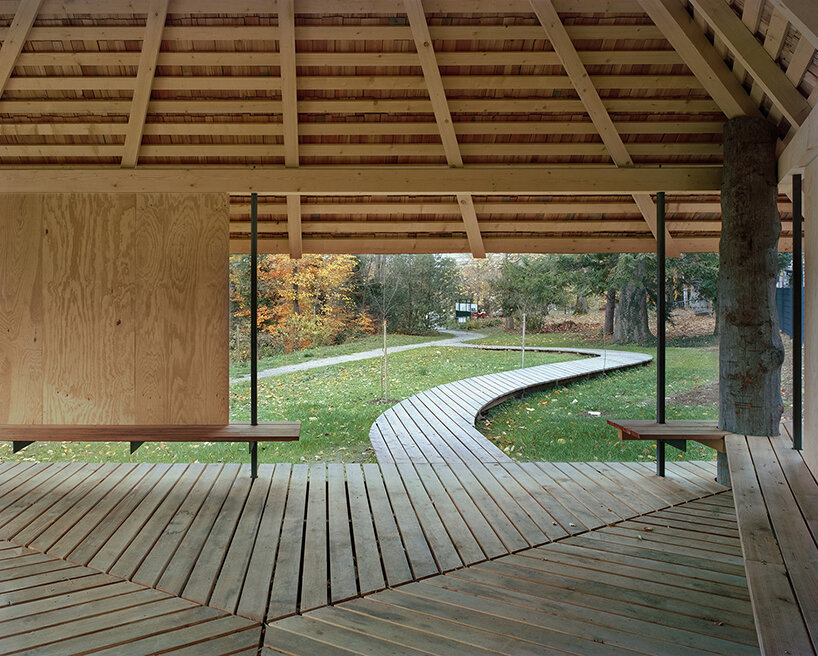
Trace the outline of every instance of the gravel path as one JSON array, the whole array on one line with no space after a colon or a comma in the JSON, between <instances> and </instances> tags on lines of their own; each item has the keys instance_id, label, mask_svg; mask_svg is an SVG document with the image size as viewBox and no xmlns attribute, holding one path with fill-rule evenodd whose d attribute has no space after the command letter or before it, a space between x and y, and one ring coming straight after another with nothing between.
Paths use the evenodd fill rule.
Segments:
<instances>
[{"instance_id":1,"label":"gravel path","mask_svg":"<svg viewBox=\"0 0 818 656\"><path fill-rule=\"evenodd\" d=\"M382 348L338 356L313 360L306 362L267 369L257 373L259 378L272 377L299 371L356 361L380 357L382 353ZM394 353L431 346L449 346L458 345L467 340L478 339L484 337L482 333L456 330L440 330L440 332L453 335L451 339L437 340L407 345L392 347L388 349L388 353ZM230 379L232 383L251 380L249 374Z\"/></svg>"}]
</instances>

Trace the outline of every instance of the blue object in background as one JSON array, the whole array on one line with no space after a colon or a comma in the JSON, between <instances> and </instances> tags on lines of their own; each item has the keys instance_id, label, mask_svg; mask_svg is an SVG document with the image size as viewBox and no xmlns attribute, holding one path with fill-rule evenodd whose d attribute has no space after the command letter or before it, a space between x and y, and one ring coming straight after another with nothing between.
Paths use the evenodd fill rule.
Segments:
<instances>
[{"instance_id":1,"label":"blue object in background","mask_svg":"<svg viewBox=\"0 0 818 656\"><path fill-rule=\"evenodd\" d=\"M776 290L776 306L779 318L780 330L787 335L792 338L793 328L793 308L792 287L778 287ZM801 325L802 342L803 344L804 328L804 290L802 286L802 310Z\"/></svg>"}]
</instances>

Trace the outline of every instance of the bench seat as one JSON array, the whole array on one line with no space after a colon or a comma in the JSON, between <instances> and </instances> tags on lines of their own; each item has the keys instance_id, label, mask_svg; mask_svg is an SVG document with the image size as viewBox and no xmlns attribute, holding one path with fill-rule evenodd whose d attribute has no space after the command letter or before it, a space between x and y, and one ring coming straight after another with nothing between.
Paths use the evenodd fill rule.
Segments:
<instances>
[{"instance_id":1,"label":"bench seat","mask_svg":"<svg viewBox=\"0 0 818 656\"><path fill-rule=\"evenodd\" d=\"M125 441L178 442L195 441L214 442L281 441L294 441L299 439L301 422L297 421L279 421L255 425L236 423L225 425L49 425L45 424L29 425L0 425L0 441Z\"/></svg>"},{"instance_id":2,"label":"bench seat","mask_svg":"<svg viewBox=\"0 0 818 656\"><path fill-rule=\"evenodd\" d=\"M695 441L712 448L722 453L725 451L724 438L728 433L718 429L716 420L676 420L661 424L651 420L608 420L608 424L617 429L621 440L653 440L666 441L689 440Z\"/></svg>"}]
</instances>

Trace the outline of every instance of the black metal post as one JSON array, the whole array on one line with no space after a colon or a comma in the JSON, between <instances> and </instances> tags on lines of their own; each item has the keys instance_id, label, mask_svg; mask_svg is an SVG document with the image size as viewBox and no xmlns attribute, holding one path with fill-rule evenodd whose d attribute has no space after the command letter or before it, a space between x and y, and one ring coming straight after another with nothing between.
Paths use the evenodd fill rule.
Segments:
<instances>
[{"instance_id":1,"label":"black metal post","mask_svg":"<svg viewBox=\"0 0 818 656\"><path fill-rule=\"evenodd\" d=\"M656 201L657 207L656 237L657 247L657 404L656 409L657 423L665 424L665 400L666 366L665 351L666 347L665 338L666 287L665 200L665 192L658 192ZM657 439L656 449L657 457L656 466L657 476L665 476L665 442Z\"/></svg>"},{"instance_id":2,"label":"black metal post","mask_svg":"<svg viewBox=\"0 0 818 656\"><path fill-rule=\"evenodd\" d=\"M258 230L257 221L257 193L251 193L251 243L250 266L250 331L251 387L250 391L251 403L251 425L255 426L258 424L257 399L258 376L257 357L257 332L258 312L257 301L258 269L257 234ZM257 477L257 455L258 443L254 441L249 444L251 459L251 476L253 480Z\"/></svg>"},{"instance_id":3,"label":"black metal post","mask_svg":"<svg viewBox=\"0 0 818 656\"><path fill-rule=\"evenodd\" d=\"M793 377L793 448L799 451L802 447L802 434L803 430L802 407L802 317L803 313L802 298L803 273L802 268L802 226L803 220L802 197L802 176L796 173L793 177L793 262L792 279L793 309L792 313Z\"/></svg>"}]
</instances>

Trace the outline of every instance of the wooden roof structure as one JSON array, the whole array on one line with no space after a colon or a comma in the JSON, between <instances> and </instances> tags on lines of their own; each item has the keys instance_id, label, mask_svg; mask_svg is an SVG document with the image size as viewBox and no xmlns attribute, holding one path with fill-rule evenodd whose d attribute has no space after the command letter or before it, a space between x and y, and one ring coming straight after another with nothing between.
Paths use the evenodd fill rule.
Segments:
<instances>
[{"instance_id":1,"label":"wooden roof structure","mask_svg":"<svg viewBox=\"0 0 818 656\"><path fill-rule=\"evenodd\" d=\"M818 124L813 107L818 101L818 12L809 0L264 0L0 0L0 192L99 191L221 191L231 193L231 252L249 249L249 193L259 192L260 251L292 254L350 252L635 252L655 249L655 191L668 193L668 253L719 250L722 123L739 114L763 116L778 126L782 149L782 176L799 165L805 131ZM782 249L791 246L790 203L782 193Z\"/></svg>"}]
</instances>

